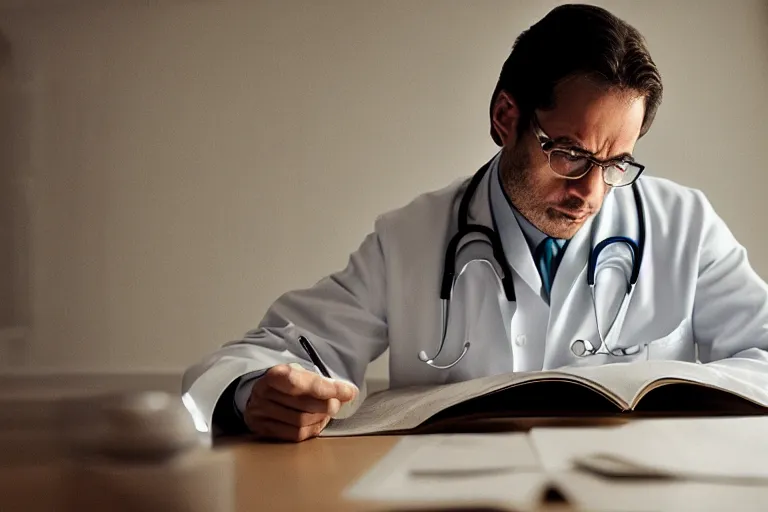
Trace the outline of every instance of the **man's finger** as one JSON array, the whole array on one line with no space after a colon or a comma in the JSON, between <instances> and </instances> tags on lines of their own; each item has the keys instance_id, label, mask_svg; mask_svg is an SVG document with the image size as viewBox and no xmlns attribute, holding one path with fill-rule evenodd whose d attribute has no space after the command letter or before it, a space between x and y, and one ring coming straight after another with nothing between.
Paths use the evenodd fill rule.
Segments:
<instances>
[{"instance_id":1,"label":"man's finger","mask_svg":"<svg viewBox=\"0 0 768 512\"><path fill-rule=\"evenodd\" d=\"M280 364L272 367L268 369L265 375L269 375L277 377L278 376L286 376L291 372L291 367L287 364Z\"/></svg>"},{"instance_id":2,"label":"man's finger","mask_svg":"<svg viewBox=\"0 0 768 512\"><path fill-rule=\"evenodd\" d=\"M332 398L327 401L328 410L328 414L331 418L332 417L338 413L341 407L341 403L338 399Z\"/></svg>"},{"instance_id":3,"label":"man's finger","mask_svg":"<svg viewBox=\"0 0 768 512\"><path fill-rule=\"evenodd\" d=\"M290 441L297 442L298 428L267 418L249 418L253 425L251 431L257 439L264 440Z\"/></svg>"},{"instance_id":4,"label":"man's finger","mask_svg":"<svg viewBox=\"0 0 768 512\"><path fill-rule=\"evenodd\" d=\"M325 420L327 414L302 411L292 408L268 399L262 399L252 408L245 413L254 418L264 417L269 418L294 426L299 427L313 425Z\"/></svg>"},{"instance_id":5,"label":"man's finger","mask_svg":"<svg viewBox=\"0 0 768 512\"><path fill-rule=\"evenodd\" d=\"M335 413L332 410L332 404L330 400L321 400L308 395L300 396L295 396L287 394L270 387L266 387L261 392L260 398L272 401L293 409L304 412L328 414ZM255 406L262 401L257 400ZM338 403L337 399L335 402Z\"/></svg>"},{"instance_id":6,"label":"man's finger","mask_svg":"<svg viewBox=\"0 0 768 512\"><path fill-rule=\"evenodd\" d=\"M294 442L300 442L319 435L328 423L327 419L314 425L301 427L297 427L266 418L258 418L258 422L254 427L253 432L257 438L264 439L269 439Z\"/></svg>"},{"instance_id":7,"label":"man's finger","mask_svg":"<svg viewBox=\"0 0 768 512\"><path fill-rule=\"evenodd\" d=\"M274 368L267 372L264 377L268 386L285 394L294 396L309 395L318 399L325 400L336 397L337 391L334 382L313 372L288 367L288 371L281 369L275 372L271 373Z\"/></svg>"},{"instance_id":8,"label":"man's finger","mask_svg":"<svg viewBox=\"0 0 768 512\"><path fill-rule=\"evenodd\" d=\"M339 381L334 382L336 389L336 398L343 403L353 400L357 394L357 390L351 385L345 382Z\"/></svg>"}]
</instances>

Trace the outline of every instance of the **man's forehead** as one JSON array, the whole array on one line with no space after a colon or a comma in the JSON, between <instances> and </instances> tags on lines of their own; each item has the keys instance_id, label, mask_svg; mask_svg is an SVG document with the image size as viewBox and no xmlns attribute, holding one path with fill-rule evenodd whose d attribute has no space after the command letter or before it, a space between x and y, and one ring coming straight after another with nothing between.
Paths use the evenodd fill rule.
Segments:
<instances>
[{"instance_id":1,"label":"man's forehead","mask_svg":"<svg viewBox=\"0 0 768 512\"><path fill-rule=\"evenodd\" d=\"M629 89L605 85L589 77L571 77L558 84L553 91L553 108L546 110L555 113L577 117L595 113L596 109L605 108L615 109L618 104L623 104L627 109L638 100L643 98L642 93Z\"/></svg>"},{"instance_id":2,"label":"man's forehead","mask_svg":"<svg viewBox=\"0 0 768 512\"><path fill-rule=\"evenodd\" d=\"M610 149L609 145L619 153L630 152L639 136L643 121L644 111L644 98L639 92L625 89L610 88L588 79L573 79L558 85L555 89L555 107L538 112L538 116L550 136L559 141L571 141L589 151L595 153L600 153Z\"/></svg>"}]
</instances>

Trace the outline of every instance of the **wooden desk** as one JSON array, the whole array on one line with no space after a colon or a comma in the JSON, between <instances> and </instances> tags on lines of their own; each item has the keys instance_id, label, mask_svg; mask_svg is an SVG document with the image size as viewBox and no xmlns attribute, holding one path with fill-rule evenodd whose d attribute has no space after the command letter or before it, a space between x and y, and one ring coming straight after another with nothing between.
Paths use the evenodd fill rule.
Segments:
<instances>
[{"instance_id":1,"label":"wooden desk","mask_svg":"<svg viewBox=\"0 0 768 512\"><path fill-rule=\"evenodd\" d=\"M297 444L268 444L237 441L217 449L229 450L235 455L237 512L270 511L335 510L340 512L367 509L357 504L341 500L341 493L355 478L361 475L396 443L396 437L370 437L360 438L317 439ZM0 466L0 511L50 512L58 510L65 490L58 465L41 463L16 466Z\"/></svg>"},{"instance_id":2,"label":"wooden desk","mask_svg":"<svg viewBox=\"0 0 768 512\"><path fill-rule=\"evenodd\" d=\"M341 512L375 509L343 500L341 494L344 489L389 451L397 441L397 437L376 436L355 438L328 438L316 439L297 444L281 444L239 443L229 448L234 451L236 462L238 512L261 510L333 510Z\"/></svg>"},{"instance_id":3,"label":"wooden desk","mask_svg":"<svg viewBox=\"0 0 768 512\"><path fill-rule=\"evenodd\" d=\"M269 444L237 441L217 448L231 451L234 455L236 474L236 499L238 512L267 511L311 511L332 510L341 512L352 511L384 511L396 509L379 504L365 504L347 501L342 498L342 492L390 450L400 438L392 436L373 436L350 438L321 438L297 444ZM0 467L0 510L23 510L27 512L47 512L61 509L58 505L65 489L57 467L41 465L21 468ZM570 510L567 508L547 506L542 512Z\"/></svg>"}]
</instances>

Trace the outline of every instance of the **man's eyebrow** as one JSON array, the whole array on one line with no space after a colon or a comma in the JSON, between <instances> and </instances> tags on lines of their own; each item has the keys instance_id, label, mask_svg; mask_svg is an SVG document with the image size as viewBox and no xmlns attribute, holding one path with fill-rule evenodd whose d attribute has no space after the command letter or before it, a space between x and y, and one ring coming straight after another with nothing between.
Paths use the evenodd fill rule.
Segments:
<instances>
[{"instance_id":1,"label":"man's eyebrow","mask_svg":"<svg viewBox=\"0 0 768 512\"><path fill-rule=\"evenodd\" d=\"M588 150L579 142L567 136L561 136L552 140L557 146L565 146L570 149L594 158L594 153ZM634 162L634 158L631 153L624 152L624 153L609 157L603 161L608 162L622 160L630 161Z\"/></svg>"}]
</instances>

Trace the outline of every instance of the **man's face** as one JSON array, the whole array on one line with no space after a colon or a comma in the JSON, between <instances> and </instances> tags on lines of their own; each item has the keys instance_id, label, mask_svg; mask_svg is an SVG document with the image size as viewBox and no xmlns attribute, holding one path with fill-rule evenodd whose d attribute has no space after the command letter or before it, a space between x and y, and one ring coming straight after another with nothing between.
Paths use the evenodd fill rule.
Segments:
<instances>
[{"instance_id":1,"label":"man's face","mask_svg":"<svg viewBox=\"0 0 768 512\"><path fill-rule=\"evenodd\" d=\"M571 180L561 178L549 168L548 160L530 126L524 126L522 135L517 136L517 106L503 92L496 104L493 122L504 143L500 167L504 188L512 203L532 224L549 236L569 240L589 217L597 213L611 187L603 181L601 167L595 166L582 178ZM607 161L624 154L631 154L639 136L644 114L644 99L634 91L607 89L585 78L577 78L562 83L555 90L555 109L536 111L536 116L543 131L561 147L585 150L601 161ZM500 102L506 102L510 110L506 112Z\"/></svg>"}]
</instances>

